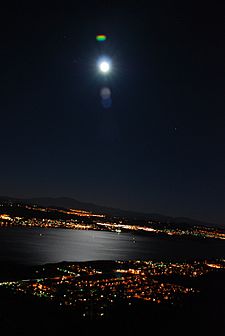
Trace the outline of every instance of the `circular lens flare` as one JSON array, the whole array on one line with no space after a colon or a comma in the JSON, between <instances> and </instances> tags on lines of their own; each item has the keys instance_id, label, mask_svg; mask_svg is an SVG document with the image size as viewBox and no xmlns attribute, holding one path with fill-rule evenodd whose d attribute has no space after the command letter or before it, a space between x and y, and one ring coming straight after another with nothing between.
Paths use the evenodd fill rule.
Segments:
<instances>
[{"instance_id":1,"label":"circular lens flare","mask_svg":"<svg viewBox=\"0 0 225 336\"><path fill-rule=\"evenodd\" d=\"M103 42L107 39L106 35L102 34L96 36L96 40L99 42Z\"/></svg>"}]
</instances>

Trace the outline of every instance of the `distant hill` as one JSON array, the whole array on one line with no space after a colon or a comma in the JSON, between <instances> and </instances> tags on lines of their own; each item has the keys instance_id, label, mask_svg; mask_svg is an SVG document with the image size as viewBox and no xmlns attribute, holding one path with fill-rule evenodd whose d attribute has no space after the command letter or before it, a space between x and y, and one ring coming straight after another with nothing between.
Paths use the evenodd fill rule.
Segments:
<instances>
[{"instance_id":1,"label":"distant hill","mask_svg":"<svg viewBox=\"0 0 225 336\"><path fill-rule=\"evenodd\" d=\"M28 198L26 199L9 197L7 196L0 196L0 201L9 201L21 203L26 204L35 204L41 206L47 207L68 208L90 211L94 213L101 213L106 214L112 216L117 216L130 218L135 219L146 219L150 220L170 224L168 223L183 224L195 225L216 226L220 226L218 225L204 222L184 217L174 217L153 213L145 213L137 212L108 207L97 205L93 203L81 202L75 199L66 197L58 197L56 198L50 197Z\"/></svg>"}]
</instances>

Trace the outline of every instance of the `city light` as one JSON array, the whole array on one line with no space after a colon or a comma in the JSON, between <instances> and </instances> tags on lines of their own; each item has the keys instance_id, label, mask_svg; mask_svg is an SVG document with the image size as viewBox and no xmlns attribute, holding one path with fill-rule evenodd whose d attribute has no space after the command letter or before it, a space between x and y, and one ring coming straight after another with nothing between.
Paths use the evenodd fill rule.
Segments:
<instances>
[{"instance_id":1,"label":"city light","mask_svg":"<svg viewBox=\"0 0 225 336\"><path fill-rule=\"evenodd\" d=\"M123 301L127 305L135 304L136 302L147 301L153 304L180 305L185 299L185 297L199 293L199 289L187 284L187 279L194 279L205 275L210 272L219 272L215 269L225 269L224 259L213 262L208 261L176 262L165 262L161 261L155 262L151 260L144 261L140 260L120 261L109 262L105 271L106 262L100 262L76 263L72 262L55 264L50 266L41 266L36 270L37 278L32 277L24 280L14 281L6 281L0 282L0 287L4 287L10 289L15 293L31 295L51 301L61 306L69 306L76 309L77 313L83 318L107 318L111 307L114 303ZM183 284L174 282L175 277L185 280Z\"/></svg>"},{"instance_id":2,"label":"city light","mask_svg":"<svg viewBox=\"0 0 225 336\"><path fill-rule=\"evenodd\" d=\"M176 224L164 225L157 221L147 220L139 224L130 219L117 217L112 217L106 214L100 213L94 213L90 211L78 209L58 209L51 207L42 207L35 205L27 205L17 204L15 207L19 212L24 211L24 215L27 210L31 211L30 216L24 216L12 215L10 210L7 214L4 209L0 215L0 227L29 227L52 228L58 228L80 230L91 230L116 232L120 234L127 232L132 232L136 234L141 233L153 236L153 235L173 237L183 236L184 238L195 239L214 239L225 240L225 230L220 228L199 226L188 226L180 228ZM39 212L40 212L40 218L33 215L32 211ZM0 204L1 208L5 204ZM51 217L54 212L54 218Z\"/></svg>"}]
</instances>

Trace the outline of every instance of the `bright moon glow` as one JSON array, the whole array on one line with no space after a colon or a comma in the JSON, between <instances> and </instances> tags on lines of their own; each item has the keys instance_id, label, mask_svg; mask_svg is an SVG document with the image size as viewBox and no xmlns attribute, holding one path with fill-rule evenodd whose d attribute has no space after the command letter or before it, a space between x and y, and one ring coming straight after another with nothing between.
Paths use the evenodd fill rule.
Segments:
<instances>
[{"instance_id":1,"label":"bright moon glow","mask_svg":"<svg viewBox=\"0 0 225 336\"><path fill-rule=\"evenodd\" d=\"M99 63L99 68L101 72L105 73L109 72L110 68L110 66L109 62L105 61L103 61Z\"/></svg>"}]
</instances>

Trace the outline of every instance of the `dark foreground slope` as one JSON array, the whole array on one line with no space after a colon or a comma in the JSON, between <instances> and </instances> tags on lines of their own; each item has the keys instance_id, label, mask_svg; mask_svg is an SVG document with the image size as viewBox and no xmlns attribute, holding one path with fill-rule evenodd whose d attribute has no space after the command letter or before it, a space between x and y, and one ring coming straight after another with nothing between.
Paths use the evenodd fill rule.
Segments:
<instances>
[{"instance_id":1,"label":"dark foreground slope","mask_svg":"<svg viewBox=\"0 0 225 336\"><path fill-rule=\"evenodd\" d=\"M159 335L178 335L182 334L199 335L225 335L225 291L224 287L225 279L225 272L221 272L216 274L209 274L201 278L199 285L201 292L197 297L189 298L182 307L170 307L146 303L137 304L129 307L120 302L113 306L107 319L89 320L81 319L77 318L74 311L59 307L36 298L22 295L16 295L9 291L4 289L0 289L0 327L1 335L41 335L68 334L89 335L95 332L98 334L111 334L136 335L145 334L152 335L156 333Z\"/></svg>"}]
</instances>

